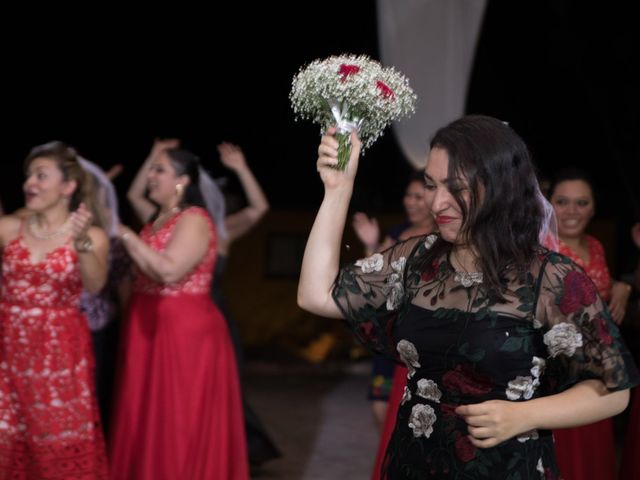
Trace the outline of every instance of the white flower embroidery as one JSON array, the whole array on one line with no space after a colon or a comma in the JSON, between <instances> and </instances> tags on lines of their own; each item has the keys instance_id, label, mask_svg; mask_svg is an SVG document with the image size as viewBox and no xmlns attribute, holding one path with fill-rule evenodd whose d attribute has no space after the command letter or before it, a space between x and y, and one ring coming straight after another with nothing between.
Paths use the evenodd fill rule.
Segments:
<instances>
[{"instance_id":1,"label":"white flower embroidery","mask_svg":"<svg viewBox=\"0 0 640 480\"><path fill-rule=\"evenodd\" d=\"M411 400L412 396L410 390L407 386L404 387L403 396L401 401L401 405L404 405L406 402Z\"/></svg>"},{"instance_id":2,"label":"white flower embroidery","mask_svg":"<svg viewBox=\"0 0 640 480\"><path fill-rule=\"evenodd\" d=\"M548 332L544 334L543 341L547 346L551 357L555 357L561 354L568 356L573 356L577 347L581 347L583 344L581 335L574 324L564 322L553 326Z\"/></svg>"},{"instance_id":3,"label":"white flower embroidery","mask_svg":"<svg viewBox=\"0 0 640 480\"><path fill-rule=\"evenodd\" d=\"M538 379L534 380L531 376L518 376L513 380L509 381L506 391L506 395L509 400L516 400L523 398L526 400L531 399L538 383Z\"/></svg>"},{"instance_id":4,"label":"white flower embroidery","mask_svg":"<svg viewBox=\"0 0 640 480\"><path fill-rule=\"evenodd\" d=\"M396 309L400 305L404 292L404 287L402 281L402 275L406 261L406 257L400 257L397 261L391 262L391 266L394 271L386 280L386 283L384 291L387 298L386 305L387 310L391 311Z\"/></svg>"},{"instance_id":5,"label":"white flower embroidery","mask_svg":"<svg viewBox=\"0 0 640 480\"><path fill-rule=\"evenodd\" d=\"M384 259L383 255L379 253L376 253L371 256L364 259L357 260L355 263L355 266L360 267L363 273L368 273L377 272L381 271L384 264Z\"/></svg>"},{"instance_id":6,"label":"white flower embroidery","mask_svg":"<svg viewBox=\"0 0 640 480\"><path fill-rule=\"evenodd\" d=\"M437 240L438 236L434 234L430 234L432 235L427 236L424 243L426 249L428 250L432 247L436 240Z\"/></svg>"},{"instance_id":7,"label":"white flower embroidery","mask_svg":"<svg viewBox=\"0 0 640 480\"><path fill-rule=\"evenodd\" d=\"M412 407L408 425L413 431L413 435L417 438L423 435L428 439L433 431L433 426L437 418L433 409L431 406L423 404L417 404Z\"/></svg>"},{"instance_id":8,"label":"white flower embroidery","mask_svg":"<svg viewBox=\"0 0 640 480\"><path fill-rule=\"evenodd\" d=\"M506 391L506 395L509 400L516 400L523 398L526 400L532 398L533 394L540 383L539 377L543 374L546 364L545 360L537 356L533 356L532 361L532 367L530 370L532 376L518 376L513 380L509 382Z\"/></svg>"},{"instance_id":9,"label":"white flower embroidery","mask_svg":"<svg viewBox=\"0 0 640 480\"><path fill-rule=\"evenodd\" d=\"M417 384L416 395L435 402L440 404L440 399L442 394L437 385L433 380L427 379L420 379Z\"/></svg>"},{"instance_id":10,"label":"white flower embroidery","mask_svg":"<svg viewBox=\"0 0 640 480\"><path fill-rule=\"evenodd\" d=\"M544 469L542 461L542 458L540 458L537 463L536 468L536 469L541 475L541 479L543 479L545 478Z\"/></svg>"},{"instance_id":11,"label":"white flower embroidery","mask_svg":"<svg viewBox=\"0 0 640 480\"><path fill-rule=\"evenodd\" d=\"M398 342L398 343L396 348L402 360L405 364L409 371L408 378L412 378L415 373L415 369L421 367L419 360L419 356L415 345L407 340L403 339Z\"/></svg>"},{"instance_id":12,"label":"white flower embroidery","mask_svg":"<svg viewBox=\"0 0 640 480\"><path fill-rule=\"evenodd\" d=\"M522 443L532 439L536 441L539 437L538 431L535 429L523 433L517 436L517 440Z\"/></svg>"},{"instance_id":13,"label":"white flower embroidery","mask_svg":"<svg viewBox=\"0 0 640 480\"><path fill-rule=\"evenodd\" d=\"M543 375L545 369L546 363L546 361L542 358L534 356L532 361L533 365L533 366L530 370L532 374L536 379Z\"/></svg>"}]
</instances>

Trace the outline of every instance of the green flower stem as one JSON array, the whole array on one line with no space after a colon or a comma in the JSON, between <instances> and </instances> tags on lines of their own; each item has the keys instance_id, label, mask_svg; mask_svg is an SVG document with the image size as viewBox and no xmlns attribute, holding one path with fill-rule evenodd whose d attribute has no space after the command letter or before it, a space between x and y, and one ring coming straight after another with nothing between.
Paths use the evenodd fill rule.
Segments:
<instances>
[{"instance_id":1,"label":"green flower stem","mask_svg":"<svg viewBox=\"0 0 640 480\"><path fill-rule=\"evenodd\" d=\"M336 138L339 142L338 151L338 162L336 166L336 170L344 171L349 161L351 150L351 141L350 143L351 132L344 133L336 133Z\"/></svg>"}]
</instances>

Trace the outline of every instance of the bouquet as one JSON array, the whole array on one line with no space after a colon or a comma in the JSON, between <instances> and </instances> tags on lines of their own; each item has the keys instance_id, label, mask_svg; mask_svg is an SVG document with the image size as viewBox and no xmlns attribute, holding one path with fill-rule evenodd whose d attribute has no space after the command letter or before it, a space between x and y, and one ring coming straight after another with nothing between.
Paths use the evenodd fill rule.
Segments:
<instances>
[{"instance_id":1,"label":"bouquet","mask_svg":"<svg viewBox=\"0 0 640 480\"><path fill-rule=\"evenodd\" d=\"M363 151L372 145L390 123L414 112L416 96L403 75L391 68L384 68L377 62L364 55L340 55L321 60L315 60L298 72L293 79L290 99L297 118L310 119L321 126L324 131L333 124L337 126L336 137L339 143L337 169L345 170L351 151L350 136L352 131L357 130L363 143Z\"/></svg>"}]
</instances>

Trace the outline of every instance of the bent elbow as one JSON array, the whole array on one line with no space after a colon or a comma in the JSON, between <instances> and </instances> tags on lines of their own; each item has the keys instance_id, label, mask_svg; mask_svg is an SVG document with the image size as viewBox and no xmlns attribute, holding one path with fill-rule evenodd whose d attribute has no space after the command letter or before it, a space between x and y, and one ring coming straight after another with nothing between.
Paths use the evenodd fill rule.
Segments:
<instances>
[{"instance_id":1,"label":"bent elbow","mask_svg":"<svg viewBox=\"0 0 640 480\"><path fill-rule=\"evenodd\" d=\"M624 390L613 393L616 397L614 412L612 416L619 414L624 411L627 407L629 403L630 399L630 392L628 388Z\"/></svg>"},{"instance_id":2,"label":"bent elbow","mask_svg":"<svg viewBox=\"0 0 640 480\"><path fill-rule=\"evenodd\" d=\"M298 289L297 296L297 303L298 307L304 310L308 310L308 305L307 305L305 297L301 289Z\"/></svg>"},{"instance_id":3,"label":"bent elbow","mask_svg":"<svg viewBox=\"0 0 640 480\"><path fill-rule=\"evenodd\" d=\"M104 277L87 283L83 285L84 290L89 293L93 295L100 293L105 286L107 279L106 274Z\"/></svg>"}]
</instances>

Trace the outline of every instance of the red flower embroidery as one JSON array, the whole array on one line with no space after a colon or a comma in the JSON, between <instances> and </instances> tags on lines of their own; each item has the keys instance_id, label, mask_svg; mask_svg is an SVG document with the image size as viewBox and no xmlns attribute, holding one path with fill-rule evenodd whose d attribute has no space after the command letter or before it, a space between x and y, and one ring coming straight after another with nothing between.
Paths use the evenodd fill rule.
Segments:
<instances>
[{"instance_id":1,"label":"red flower embroidery","mask_svg":"<svg viewBox=\"0 0 640 480\"><path fill-rule=\"evenodd\" d=\"M479 396L487 394L491 391L491 382L488 377L475 371L468 365L457 365L454 370L448 371L443 375L442 380L445 387L449 390L472 396Z\"/></svg>"},{"instance_id":2,"label":"red flower embroidery","mask_svg":"<svg viewBox=\"0 0 640 480\"><path fill-rule=\"evenodd\" d=\"M361 323L359 327L360 328L360 332L363 340L367 341L371 341L375 336L374 328L373 327L373 323L370 321L366 321L368 322Z\"/></svg>"},{"instance_id":3,"label":"red flower embroidery","mask_svg":"<svg viewBox=\"0 0 640 480\"><path fill-rule=\"evenodd\" d=\"M602 343L606 345L611 345L613 340L609 332L606 320L599 316L594 318L598 331L598 335Z\"/></svg>"},{"instance_id":4,"label":"red flower embroidery","mask_svg":"<svg viewBox=\"0 0 640 480\"><path fill-rule=\"evenodd\" d=\"M357 74L360 70L360 69L361 68L356 65L340 64L339 74L342 78L341 79L342 82L346 81L349 76Z\"/></svg>"},{"instance_id":5,"label":"red flower embroidery","mask_svg":"<svg viewBox=\"0 0 640 480\"><path fill-rule=\"evenodd\" d=\"M455 440L455 453L457 458L462 462L466 463L474 459L476 454L476 448L465 434L463 437L462 435Z\"/></svg>"},{"instance_id":6,"label":"red flower embroidery","mask_svg":"<svg viewBox=\"0 0 640 480\"><path fill-rule=\"evenodd\" d=\"M440 264L435 259L430 266L421 274L421 280L426 283L432 280L436 275L439 270Z\"/></svg>"},{"instance_id":7,"label":"red flower embroidery","mask_svg":"<svg viewBox=\"0 0 640 480\"><path fill-rule=\"evenodd\" d=\"M563 286L563 293L559 305L560 311L565 315L576 312L582 307L593 304L596 300L597 289L591 280L583 273L576 271L570 271L564 279Z\"/></svg>"},{"instance_id":8,"label":"red flower embroidery","mask_svg":"<svg viewBox=\"0 0 640 480\"><path fill-rule=\"evenodd\" d=\"M383 97L388 99L392 99L395 97L393 91L383 82L377 79L376 84L376 85L378 89Z\"/></svg>"}]
</instances>

